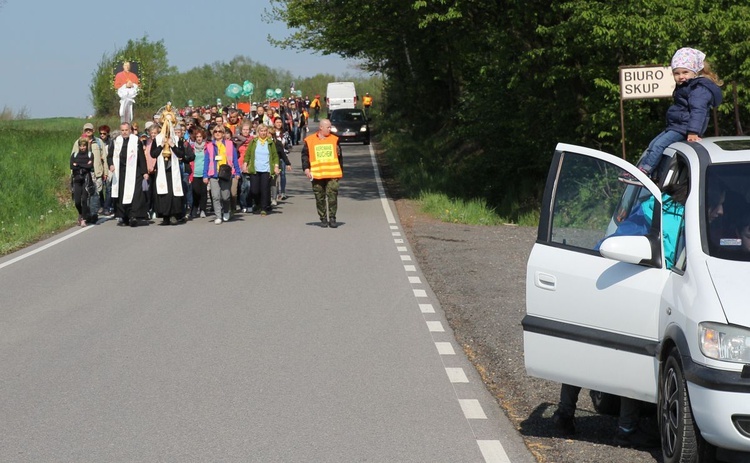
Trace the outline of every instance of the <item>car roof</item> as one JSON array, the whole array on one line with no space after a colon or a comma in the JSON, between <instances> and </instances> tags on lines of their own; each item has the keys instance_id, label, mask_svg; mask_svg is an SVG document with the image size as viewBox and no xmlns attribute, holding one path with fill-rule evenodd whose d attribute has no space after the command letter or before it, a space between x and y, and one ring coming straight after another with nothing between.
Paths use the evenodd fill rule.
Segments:
<instances>
[{"instance_id":1,"label":"car roof","mask_svg":"<svg viewBox=\"0 0 750 463\"><path fill-rule=\"evenodd\" d=\"M742 162L750 162L750 137L746 136L735 136L731 137L711 137L705 138L698 142L706 151L709 156L711 164L731 163Z\"/></svg>"}]
</instances>

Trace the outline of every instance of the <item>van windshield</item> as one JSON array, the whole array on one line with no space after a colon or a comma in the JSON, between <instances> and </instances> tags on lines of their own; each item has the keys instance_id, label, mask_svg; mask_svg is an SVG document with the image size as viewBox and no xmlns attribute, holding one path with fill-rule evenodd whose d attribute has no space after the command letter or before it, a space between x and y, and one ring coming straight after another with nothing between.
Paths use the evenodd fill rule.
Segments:
<instances>
[{"instance_id":1,"label":"van windshield","mask_svg":"<svg viewBox=\"0 0 750 463\"><path fill-rule=\"evenodd\" d=\"M750 261L750 163L725 164L712 165L707 168L703 194L702 210L704 215L701 222L703 227L704 245L710 256L731 260Z\"/></svg>"}]
</instances>

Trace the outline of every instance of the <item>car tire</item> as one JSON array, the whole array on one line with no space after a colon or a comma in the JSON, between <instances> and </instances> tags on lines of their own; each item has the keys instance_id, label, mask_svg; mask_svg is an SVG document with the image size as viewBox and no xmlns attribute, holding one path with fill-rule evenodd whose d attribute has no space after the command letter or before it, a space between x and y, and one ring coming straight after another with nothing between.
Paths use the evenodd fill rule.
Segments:
<instances>
[{"instance_id":1,"label":"car tire","mask_svg":"<svg viewBox=\"0 0 750 463\"><path fill-rule=\"evenodd\" d=\"M658 412L659 428L664 463L670 463L715 462L715 448L703 439L693 417L687 386L677 349L673 347L661 371L659 381Z\"/></svg>"},{"instance_id":2,"label":"car tire","mask_svg":"<svg viewBox=\"0 0 750 463\"><path fill-rule=\"evenodd\" d=\"M363 145L370 145L370 141L368 140L367 140L363 142Z\"/></svg>"},{"instance_id":3,"label":"car tire","mask_svg":"<svg viewBox=\"0 0 750 463\"><path fill-rule=\"evenodd\" d=\"M591 390L589 394L593 405L597 413L607 415L612 415L614 416L619 415L620 407L620 397L615 395L593 390Z\"/></svg>"}]
</instances>

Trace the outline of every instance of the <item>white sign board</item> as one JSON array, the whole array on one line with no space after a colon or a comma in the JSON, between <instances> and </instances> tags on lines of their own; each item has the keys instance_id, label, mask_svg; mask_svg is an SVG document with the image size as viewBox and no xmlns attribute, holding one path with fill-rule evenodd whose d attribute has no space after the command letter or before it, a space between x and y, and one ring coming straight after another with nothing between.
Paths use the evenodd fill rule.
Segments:
<instances>
[{"instance_id":1,"label":"white sign board","mask_svg":"<svg viewBox=\"0 0 750 463\"><path fill-rule=\"evenodd\" d=\"M631 67L620 67L620 79L621 99L637 99L666 98L671 97L675 87L675 83L670 66L631 66Z\"/></svg>"}]
</instances>

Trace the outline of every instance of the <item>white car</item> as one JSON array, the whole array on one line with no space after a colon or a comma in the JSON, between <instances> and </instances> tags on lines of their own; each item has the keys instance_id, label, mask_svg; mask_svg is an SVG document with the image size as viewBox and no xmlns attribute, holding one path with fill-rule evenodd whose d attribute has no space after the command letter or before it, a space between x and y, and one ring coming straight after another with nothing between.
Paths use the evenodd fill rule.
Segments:
<instances>
[{"instance_id":1,"label":"white car","mask_svg":"<svg viewBox=\"0 0 750 463\"><path fill-rule=\"evenodd\" d=\"M618 157L595 150L567 144L557 145L548 175L537 238L527 263L526 314L523 322L526 369L529 375L657 404L662 451L665 463L722 460L750 462L750 137L716 137L693 143L679 142L668 147L660 165L659 186L631 164ZM678 214L662 211L675 202L661 192L681 189L688 194ZM626 172L638 181L624 181Z\"/></svg>"}]
</instances>

